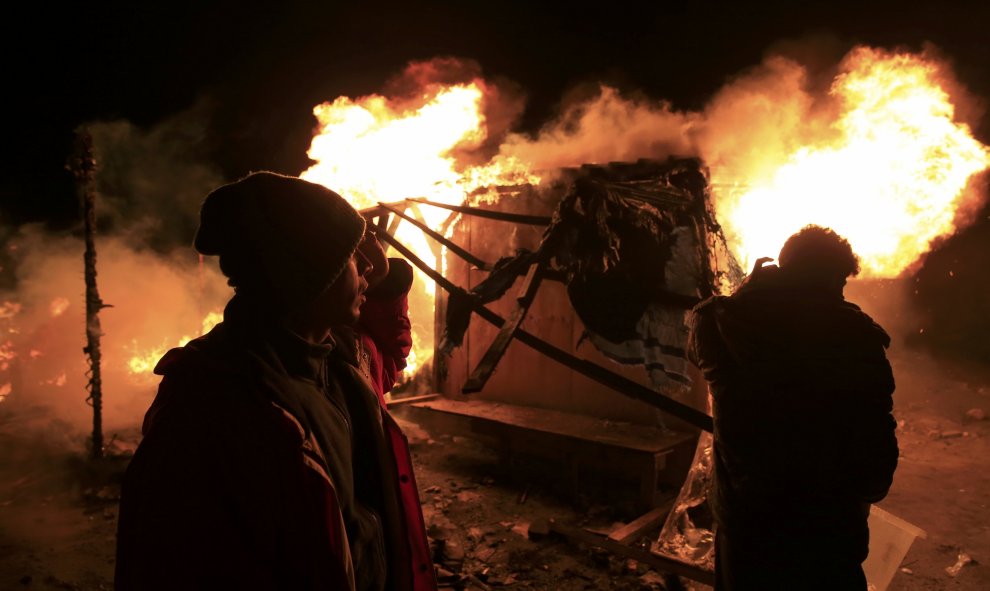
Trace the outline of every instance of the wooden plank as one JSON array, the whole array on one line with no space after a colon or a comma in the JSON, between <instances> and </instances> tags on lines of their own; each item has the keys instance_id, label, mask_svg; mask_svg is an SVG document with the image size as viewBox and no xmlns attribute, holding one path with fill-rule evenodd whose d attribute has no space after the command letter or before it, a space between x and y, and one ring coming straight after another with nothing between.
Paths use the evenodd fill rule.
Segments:
<instances>
[{"instance_id":1,"label":"wooden plank","mask_svg":"<svg viewBox=\"0 0 990 591\"><path fill-rule=\"evenodd\" d=\"M568 526L551 519L549 523L551 531L572 541L604 549L619 557L636 560L660 571L682 576L707 585L714 586L714 573L710 572L699 567L672 557L661 555L634 547L626 545L606 537L601 537L576 527Z\"/></svg>"},{"instance_id":2,"label":"wooden plank","mask_svg":"<svg viewBox=\"0 0 990 591\"><path fill-rule=\"evenodd\" d=\"M479 392L486 384L496 368L527 314L542 280L542 270L545 264L541 261L530 266L520 290L520 294L517 299L518 307L509 319L501 328L490 346L462 388L462 393L466 394Z\"/></svg>"},{"instance_id":3,"label":"wooden plank","mask_svg":"<svg viewBox=\"0 0 990 591\"><path fill-rule=\"evenodd\" d=\"M394 398L388 401L387 404L388 408L398 407L399 406L430 401L440 398L440 394L434 393L429 394L419 395L398 398Z\"/></svg>"},{"instance_id":4,"label":"wooden plank","mask_svg":"<svg viewBox=\"0 0 990 591\"><path fill-rule=\"evenodd\" d=\"M660 526L666 518L673 506L675 499L672 498L660 506L655 508L643 515L609 534L608 538L619 543L626 544L639 539L645 533Z\"/></svg>"},{"instance_id":5,"label":"wooden plank","mask_svg":"<svg viewBox=\"0 0 990 591\"><path fill-rule=\"evenodd\" d=\"M472 399L466 400L455 400L441 397L434 400L410 404L415 408L435 413L468 417L478 422L495 423L603 445L654 454L668 450L682 444L692 445L696 435L637 424L606 420L568 412Z\"/></svg>"},{"instance_id":6,"label":"wooden plank","mask_svg":"<svg viewBox=\"0 0 990 591\"><path fill-rule=\"evenodd\" d=\"M423 204L450 210L467 215L486 218L492 220L516 223L520 224L542 226L548 226L552 220L550 217L515 214L477 208L475 207L451 205L431 201L421 198L410 198L405 201Z\"/></svg>"},{"instance_id":7,"label":"wooden plank","mask_svg":"<svg viewBox=\"0 0 990 591\"><path fill-rule=\"evenodd\" d=\"M480 269L486 270L490 270L491 266L487 263L452 241L446 238L441 234L435 231L425 223L410 216L398 209L392 207L384 203L378 203L381 207L401 218L409 222L428 236L437 242L445 246L452 252L470 263Z\"/></svg>"}]
</instances>

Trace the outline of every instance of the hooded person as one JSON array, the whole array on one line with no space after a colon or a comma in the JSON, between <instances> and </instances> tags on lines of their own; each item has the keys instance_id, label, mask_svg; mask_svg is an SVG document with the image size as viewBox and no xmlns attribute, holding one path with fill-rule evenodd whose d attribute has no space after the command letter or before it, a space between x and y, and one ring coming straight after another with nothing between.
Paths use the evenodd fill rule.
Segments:
<instances>
[{"instance_id":1,"label":"hooded person","mask_svg":"<svg viewBox=\"0 0 990 591\"><path fill-rule=\"evenodd\" d=\"M868 552L868 506L887 495L897 463L898 451L892 407L894 379L885 351L891 339L869 316L842 296L846 278L859 272L858 260L847 241L825 227L808 226L788 239L778 256L779 266L764 264L771 259L760 259L749 276L731 296L715 296L697 306L692 315L687 354L708 379L713 403L714 433L714 476L709 498L717 526L715 564L716 590L821 590L866 591L867 585L861 565Z\"/></svg>"},{"instance_id":2,"label":"hooded person","mask_svg":"<svg viewBox=\"0 0 990 591\"><path fill-rule=\"evenodd\" d=\"M427 544L420 508L402 500L410 494L405 462L395 454L385 424L387 415L347 341L337 336L358 323L373 265L367 255L366 221L342 197L320 185L268 172L258 172L212 191L204 201L194 246L202 254L216 256L235 293L225 308L223 321L207 334L165 354L154 370L163 380L143 423L143 438L123 478L114 586L118 589L390 589L420 591L437 588L431 563L418 560Z\"/></svg>"}]
</instances>

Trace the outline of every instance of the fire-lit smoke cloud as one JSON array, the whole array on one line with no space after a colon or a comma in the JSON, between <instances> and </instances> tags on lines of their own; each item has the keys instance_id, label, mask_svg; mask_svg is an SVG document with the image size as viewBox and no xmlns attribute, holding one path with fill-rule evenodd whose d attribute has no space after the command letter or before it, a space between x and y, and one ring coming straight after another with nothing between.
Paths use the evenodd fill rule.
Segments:
<instances>
[{"instance_id":1,"label":"fire-lit smoke cloud","mask_svg":"<svg viewBox=\"0 0 990 591\"><path fill-rule=\"evenodd\" d=\"M143 129L123 120L88 124L97 160L97 282L102 300L111 306L101 310L104 419L107 430L138 425L156 390L157 378L150 371L163 352L203 333L203 323L220 310L231 293L213 260L202 264L191 245L203 196L223 181L204 155L204 106L199 105L158 125ZM36 227L8 229L6 258L13 262L14 285L0 293L0 357L10 357L0 369L0 402L4 408L46 408L53 417L84 433L92 420L92 409L85 403L88 366L85 354L85 292L83 262L84 243L79 235L51 235Z\"/></svg>"},{"instance_id":2,"label":"fire-lit smoke cloud","mask_svg":"<svg viewBox=\"0 0 990 591\"><path fill-rule=\"evenodd\" d=\"M990 150L974 139L968 126L957 118L950 90L957 89L946 66L931 55L856 48L843 59L831 84L824 87L810 80L807 67L794 60L776 55L725 85L701 112L677 112L668 103L623 97L615 89L603 86L593 98L565 106L559 119L548 124L534 137L510 135L499 156L545 168L682 155L700 155L711 168L718 215L741 262L746 266L759 256L775 256L786 237L809 223L829 226L847 237L862 258L865 276L894 277L922 257L938 237L951 234L984 196L970 187L970 178L990 165Z\"/></svg>"},{"instance_id":3,"label":"fire-lit smoke cloud","mask_svg":"<svg viewBox=\"0 0 990 591\"><path fill-rule=\"evenodd\" d=\"M829 92L838 109L827 132L805 143L782 160L766 180L742 179L747 186L718 196L720 216L740 248L736 251L748 262L768 254L772 256L790 233L811 222L831 227L848 238L860 256L866 277L895 277L926 253L935 239L954 233L962 212L973 207L970 202L986 197L968 189L971 177L990 166L990 150L974 139L968 126L957 121L951 98L942 84L941 65L923 56L857 48L846 57Z\"/></svg>"},{"instance_id":4,"label":"fire-lit smoke cloud","mask_svg":"<svg viewBox=\"0 0 990 591\"><path fill-rule=\"evenodd\" d=\"M971 189L970 178L990 165L990 152L972 137L969 127L957 117L953 100L963 97L949 70L935 55L856 48L838 61L835 42L818 40L784 44L759 65L732 78L699 111L683 111L664 101L629 95L603 84L563 102L559 115L534 134L506 133L503 125L493 135L486 114L497 110L501 97L473 65L447 59L411 64L390 92L357 98L341 97L314 108L319 124L308 155L317 162L302 175L340 192L359 208L410 197L424 197L449 203L481 199L475 191L489 185L547 181L557 169L585 164L678 156L700 156L711 169L717 216L738 259L746 266L759 256L775 256L787 236L810 223L830 226L848 238L863 260L864 276L895 277L926 254L933 240L956 231L964 212L985 196ZM420 275L426 300L414 300L413 313L425 314L415 341L432 351L432 284ZM403 223L397 235L431 266L437 252L420 232ZM427 208L409 210L435 228L443 228L448 213ZM497 138L501 142L496 152L489 149Z\"/></svg>"},{"instance_id":5,"label":"fire-lit smoke cloud","mask_svg":"<svg viewBox=\"0 0 990 591\"><path fill-rule=\"evenodd\" d=\"M211 267L197 268L196 258L167 258L147 250L137 251L120 238L105 238L98 241L99 288L104 302L112 306L101 311L104 409L107 428L136 424L150 403L158 380L151 373L132 373L131 358L157 349L159 355L175 345L184 331L198 336L203 317L225 298L222 281ZM15 312L0 320L6 333L3 337L16 354L4 374L12 389L5 403L50 408L56 417L82 429L91 419L85 391L87 364L81 350L85 343L85 295L81 277L83 241L70 237L56 239L37 230L24 229L19 238L18 290L0 295L4 302L20 302Z\"/></svg>"},{"instance_id":6,"label":"fire-lit smoke cloud","mask_svg":"<svg viewBox=\"0 0 990 591\"><path fill-rule=\"evenodd\" d=\"M639 158L677 154L690 155L697 152L691 137L691 131L700 121L699 114L674 111L669 103L624 98L615 88L600 86L595 96L584 101L567 105L558 119L544 126L535 139L518 134L510 134L501 148L500 157L514 159L524 162L541 171L590 163L600 163L614 161L633 161Z\"/></svg>"},{"instance_id":7,"label":"fire-lit smoke cloud","mask_svg":"<svg viewBox=\"0 0 990 591\"><path fill-rule=\"evenodd\" d=\"M207 126L211 105L204 99L192 107L149 128L142 128L128 121L120 120L94 123L86 126L93 138L97 163L96 188L99 195L98 212L101 232L124 237L137 248L152 248L162 252L190 246L198 221L199 208L206 193L225 181L209 160L207 150Z\"/></svg>"}]
</instances>

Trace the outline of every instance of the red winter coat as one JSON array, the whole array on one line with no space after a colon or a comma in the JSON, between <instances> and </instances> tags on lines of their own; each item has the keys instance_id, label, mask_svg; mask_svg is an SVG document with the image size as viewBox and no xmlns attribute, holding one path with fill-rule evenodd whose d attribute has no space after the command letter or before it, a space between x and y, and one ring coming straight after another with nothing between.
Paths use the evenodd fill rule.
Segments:
<instances>
[{"instance_id":1,"label":"red winter coat","mask_svg":"<svg viewBox=\"0 0 990 591\"><path fill-rule=\"evenodd\" d=\"M412 564L432 564L419 495L410 455L408 441L398 425L388 412L384 395L391 390L400 371L406 367L406 360L412 347L411 328L406 293L398 297L381 299L370 296L362 307L359 327L361 358L361 365L366 369L379 400L386 434L390 443L398 475L402 507L406 522ZM430 591L438 588L432 568L414 579L414 591Z\"/></svg>"}]
</instances>

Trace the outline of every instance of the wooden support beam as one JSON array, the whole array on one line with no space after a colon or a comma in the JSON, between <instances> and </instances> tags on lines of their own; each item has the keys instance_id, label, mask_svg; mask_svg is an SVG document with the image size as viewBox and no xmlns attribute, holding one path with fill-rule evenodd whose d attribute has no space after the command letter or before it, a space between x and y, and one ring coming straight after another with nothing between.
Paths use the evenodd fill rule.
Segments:
<instances>
[{"instance_id":1,"label":"wooden support beam","mask_svg":"<svg viewBox=\"0 0 990 591\"><path fill-rule=\"evenodd\" d=\"M390 225L390 221L392 216L389 213L383 212L377 216L377 227L378 231L389 231Z\"/></svg>"},{"instance_id":2,"label":"wooden support beam","mask_svg":"<svg viewBox=\"0 0 990 591\"><path fill-rule=\"evenodd\" d=\"M645 386L606 369L594 363L578 358L542 339L519 328L516 332L515 338L544 355L589 378L624 395L643 402L667 412L705 431L713 432L713 418L701 411L668 397ZM471 303L472 311L483 319L500 328L505 324L506 320L479 302L470 293L445 278L441 273L430 267L403 244L390 235L386 234L379 237L391 245L441 287L450 293L459 295Z\"/></svg>"},{"instance_id":3,"label":"wooden support beam","mask_svg":"<svg viewBox=\"0 0 990 591\"><path fill-rule=\"evenodd\" d=\"M401 210L384 203L379 203L379 206L412 224L434 240L447 247L450 251L459 256L469 263L482 270L490 270L491 266L487 263L432 229L424 223L408 215Z\"/></svg>"},{"instance_id":4,"label":"wooden support beam","mask_svg":"<svg viewBox=\"0 0 990 591\"><path fill-rule=\"evenodd\" d=\"M714 573L710 572L699 567L672 557L659 555L649 551L626 545L606 537L601 537L580 528L565 525L551 519L549 525L551 531L572 541L604 549L619 557L636 560L641 563L648 565L660 571L685 577L710 586L714 586Z\"/></svg>"},{"instance_id":5,"label":"wooden support beam","mask_svg":"<svg viewBox=\"0 0 990 591\"><path fill-rule=\"evenodd\" d=\"M540 261L531 265L520 289L520 294L517 299L518 306L510 318L503 325L490 346L462 388L462 393L466 394L480 392L493 373L526 316L541 283L543 274L544 262Z\"/></svg>"},{"instance_id":6,"label":"wooden support beam","mask_svg":"<svg viewBox=\"0 0 990 591\"><path fill-rule=\"evenodd\" d=\"M415 403L426 402L439 398L441 394L434 393L428 394L418 395L392 399L387 402L387 407L392 408Z\"/></svg>"},{"instance_id":7,"label":"wooden support beam","mask_svg":"<svg viewBox=\"0 0 990 591\"><path fill-rule=\"evenodd\" d=\"M544 226L548 226L553 218L543 216L536 216L520 214L515 214L481 209L475 207L452 205L435 202L420 198L410 198L405 201L418 203L446 209L460 213L499 221L516 223L528 225Z\"/></svg>"}]
</instances>

